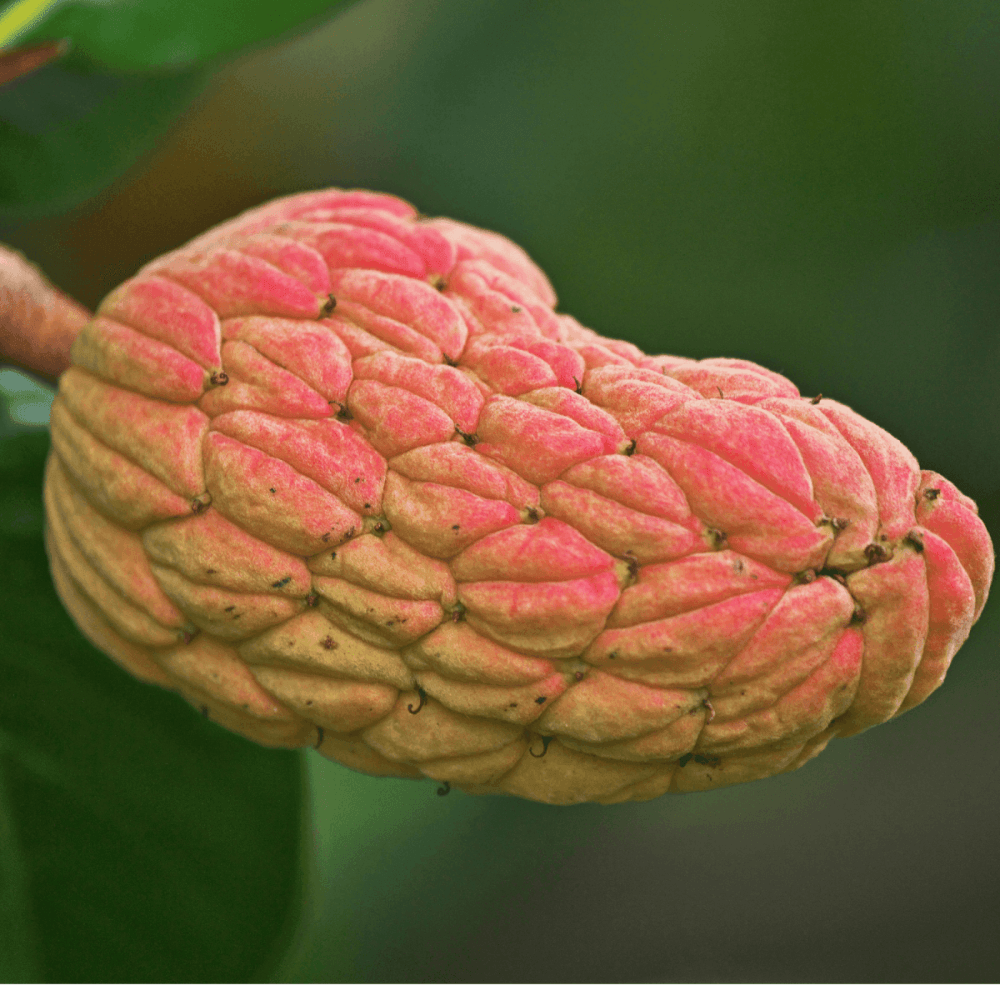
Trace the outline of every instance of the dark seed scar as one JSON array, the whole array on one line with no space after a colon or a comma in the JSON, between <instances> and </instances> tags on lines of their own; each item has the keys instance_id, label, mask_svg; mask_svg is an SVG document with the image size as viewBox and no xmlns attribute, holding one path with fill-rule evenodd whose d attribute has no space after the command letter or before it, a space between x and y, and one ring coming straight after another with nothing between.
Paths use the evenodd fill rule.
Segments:
<instances>
[{"instance_id":1,"label":"dark seed scar","mask_svg":"<svg viewBox=\"0 0 1000 1000\"><path fill-rule=\"evenodd\" d=\"M419 704L415 707L411 702L407 707L408 712L413 715L418 714L427 702L427 695L424 689L418 686L416 688L419 695Z\"/></svg>"}]
</instances>

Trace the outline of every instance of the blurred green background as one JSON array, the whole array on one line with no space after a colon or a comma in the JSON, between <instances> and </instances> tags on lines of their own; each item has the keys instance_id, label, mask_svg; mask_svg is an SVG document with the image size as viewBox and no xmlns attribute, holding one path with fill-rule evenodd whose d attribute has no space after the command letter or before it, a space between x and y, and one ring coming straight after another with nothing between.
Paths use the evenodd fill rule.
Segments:
<instances>
[{"instance_id":1,"label":"blurred green background","mask_svg":"<svg viewBox=\"0 0 1000 1000\"><path fill-rule=\"evenodd\" d=\"M523 244L554 280L564 309L599 331L657 352L748 357L784 373L808 396L820 392L847 403L903 439L924 467L940 471L976 500L994 538L1000 535L1000 6L985 0L817 4L796 0L664 0L611 3L588 0L365 0L321 29L227 65L156 149L104 194L67 214L0 226L0 239L18 247L90 307L150 257L268 196L327 185L368 187L403 195L421 209L500 230ZM310 755L319 892L281 976L303 981L996 981L999 960L1000 611L994 598L938 694L899 721L833 746L801 772L757 784L635 805L557 809L515 800L438 797L432 784L366 778Z\"/></svg>"}]
</instances>

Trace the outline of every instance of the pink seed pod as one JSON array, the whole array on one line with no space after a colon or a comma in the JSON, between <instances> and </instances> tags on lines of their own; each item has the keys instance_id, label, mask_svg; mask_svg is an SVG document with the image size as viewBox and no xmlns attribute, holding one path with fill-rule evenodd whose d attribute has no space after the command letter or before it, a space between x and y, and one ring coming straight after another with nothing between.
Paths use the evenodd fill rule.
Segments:
<instances>
[{"instance_id":1,"label":"pink seed pod","mask_svg":"<svg viewBox=\"0 0 1000 1000\"><path fill-rule=\"evenodd\" d=\"M137 678L176 690L211 719L266 746L306 747L367 774L433 779L472 793L511 794L549 803L618 802L720 787L796 769L835 737L855 734L921 703L938 685L985 603L994 565L991 543L972 502L936 473L924 472L901 442L838 402L803 398L789 380L749 361L652 356L557 313L552 285L522 250L503 237L446 219L426 219L394 196L332 189L273 200L151 263L107 297L77 338L53 408L45 492L48 552L59 596L88 638Z\"/></svg>"}]
</instances>

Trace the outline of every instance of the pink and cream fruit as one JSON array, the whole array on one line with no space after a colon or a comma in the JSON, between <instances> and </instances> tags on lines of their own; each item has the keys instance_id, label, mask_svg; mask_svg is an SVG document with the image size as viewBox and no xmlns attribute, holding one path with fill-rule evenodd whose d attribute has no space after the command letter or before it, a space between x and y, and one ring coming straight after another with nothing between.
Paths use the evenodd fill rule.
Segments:
<instances>
[{"instance_id":1,"label":"pink and cream fruit","mask_svg":"<svg viewBox=\"0 0 1000 1000\"><path fill-rule=\"evenodd\" d=\"M922 471L902 443L838 402L803 398L787 379L746 360L646 355L630 343L604 338L556 310L553 287L523 251L504 237L445 219L424 218L394 196L333 189L288 197L251 210L154 262L109 295L79 336L52 411L52 448L45 485L48 549L59 595L87 637L136 677L176 690L211 719L267 746L306 747L367 774L436 779L471 793L504 793L552 803L617 802L720 787L798 768L836 736L853 735L919 704L937 687L983 606L994 568L991 543L972 502L938 474Z\"/></svg>"}]
</instances>

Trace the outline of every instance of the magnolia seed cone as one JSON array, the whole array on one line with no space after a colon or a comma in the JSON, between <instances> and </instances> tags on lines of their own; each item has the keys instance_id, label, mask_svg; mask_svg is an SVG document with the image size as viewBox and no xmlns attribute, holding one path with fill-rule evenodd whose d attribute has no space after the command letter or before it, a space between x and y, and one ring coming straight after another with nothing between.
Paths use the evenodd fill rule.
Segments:
<instances>
[{"instance_id":1,"label":"magnolia seed cone","mask_svg":"<svg viewBox=\"0 0 1000 1000\"><path fill-rule=\"evenodd\" d=\"M902 443L838 402L803 398L789 380L749 361L650 356L626 342L604 338L554 310L556 297L545 275L510 240L446 219L426 219L395 197L334 189L282 198L240 216L152 263L108 296L76 341L51 414L52 443L45 485L48 551L60 598L89 639L138 678L177 690L211 719L266 746L307 747L367 774L436 779L471 793L504 793L551 803L617 802L720 787L796 769L837 736L853 735L919 704L937 687L984 604L993 570L992 546L973 502L936 473L922 471Z\"/></svg>"}]
</instances>

